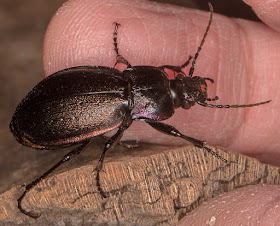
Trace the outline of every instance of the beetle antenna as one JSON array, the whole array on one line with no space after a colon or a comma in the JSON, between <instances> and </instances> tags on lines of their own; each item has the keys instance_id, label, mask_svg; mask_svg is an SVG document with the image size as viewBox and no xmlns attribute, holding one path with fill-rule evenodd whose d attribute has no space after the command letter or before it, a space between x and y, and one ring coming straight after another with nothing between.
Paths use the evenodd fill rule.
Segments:
<instances>
[{"instance_id":1,"label":"beetle antenna","mask_svg":"<svg viewBox=\"0 0 280 226\"><path fill-rule=\"evenodd\" d=\"M200 44L198 48L194 58L192 62L192 65L189 71L189 77L192 77L193 74L196 61L197 57L198 59L199 53L205 41L205 39L210 28L211 22L212 22L213 14L213 7L209 1L208 4L210 11L210 17L208 25L204 34L203 39L202 39Z\"/></svg>"},{"instance_id":2,"label":"beetle antenna","mask_svg":"<svg viewBox=\"0 0 280 226\"><path fill-rule=\"evenodd\" d=\"M266 104L272 101L270 100L266 101L253 104L239 105L215 105L203 102L199 102L199 100L197 103L202 106L206 107L215 108L243 108L256 106Z\"/></svg>"}]
</instances>

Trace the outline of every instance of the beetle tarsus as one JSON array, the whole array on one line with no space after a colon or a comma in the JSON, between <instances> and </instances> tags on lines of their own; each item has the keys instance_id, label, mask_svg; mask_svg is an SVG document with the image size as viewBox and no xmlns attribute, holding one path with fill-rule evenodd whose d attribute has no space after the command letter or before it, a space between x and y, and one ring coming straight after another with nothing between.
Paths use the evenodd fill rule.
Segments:
<instances>
[{"instance_id":1,"label":"beetle tarsus","mask_svg":"<svg viewBox=\"0 0 280 226\"><path fill-rule=\"evenodd\" d=\"M119 55L118 49L117 38L117 33L118 27L121 25L119 23L115 22L114 21L115 26L115 30L113 34L113 39L114 43L113 41L115 48L114 49L117 55Z\"/></svg>"},{"instance_id":2,"label":"beetle tarsus","mask_svg":"<svg viewBox=\"0 0 280 226\"><path fill-rule=\"evenodd\" d=\"M33 212L34 211L27 211L22 207L22 203L21 205L23 199L28 191L27 188L17 201L18 203L18 208L21 212L30 217L35 219L39 217L40 217L41 214Z\"/></svg>"},{"instance_id":3,"label":"beetle tarsus","mask_svg":"<svg viewBox=\"0 0 280 226\"><path fill-rule=\"evenodd\" d=\"M52 172L57 168L64 163L68 161L73 157L78 155L83 150L84 150L87 145L90 141L91 140L87 140L79 146L74 149L64 156L60 161L47 171L38 178L37 178L27 185L26 185L24 193L23 193L17 201L18 201L18 207L21 212L33 218L37 218L41 215L31 211L27 211L22 207L21 203L23 199L29 191L43 179L45 178Z\"/></svg>"},{"instance_id":4,"label":"beetle tarsus","mask_svg":"<svg viewBox=\"0 0 280 226\"><path fill-rule=\"evenodd\" d=\"M106 198L110 195L104 191L103 190L100 183L100 172L101 170L96 169L97 173L96 174L96 185L99 192L103 198Z\"/></svg>"},{"instance_id":5,"label":"beetle tarsus","mask_svg":"<svg viewBox=\"0 0 280 226\"><path fill-rule=\"evenodd\" d=\"M204 145L203 144L203 148L215 157L226 163L227 163L227 159L226 159L222 157L217 153L212 150Z\"/></svg>"},{"instance_id":6,"label":"beetle tarsus","mask_svg":"<svg viewBox=\"0 0 280 226\"><path fill-rule=\"evenodd\" d=\"M188 64L189 66L190 60L194 57L190 56L189 56L188 60L186 62L180 66L181 69L185 68Z\"/></svg>"}]
</instances>

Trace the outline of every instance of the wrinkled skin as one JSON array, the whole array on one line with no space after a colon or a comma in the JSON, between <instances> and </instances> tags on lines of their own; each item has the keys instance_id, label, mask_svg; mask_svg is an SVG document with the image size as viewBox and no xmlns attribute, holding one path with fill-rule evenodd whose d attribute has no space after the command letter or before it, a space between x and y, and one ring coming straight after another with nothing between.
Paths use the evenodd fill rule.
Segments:
<instances>
[{"instance_id":1,"label":"wrinkled skin","mask_svg":"<svg viewBox=\"0 0 280 226\"><path fill-rule=\"evenodd\" d=\"M269 163L280 166L280 122L279 118L280 108L280 81L279 77L280 71L280 15L279 11L280 3L276 1L260 0L246 0L264 23L258 23L214 14L213 22L195 67L194 76L209 77L215 80L215 84L208 84L208 97L220 96L216 104L242 104L253 103L272 99L272 102L266 105L244 109L210 109L199 106L193 106L190 110L178 109L173 117L165 121L187 135L203 140L212 145L218 145L245 154L252 156ZM158 66L166 64L179 66L186 61L189 55L194 55L206 28L210 13L191 9L146 2L122 1L72 0L60 8L48 27L44 42L43 62L45 74L47 76L61 69L79 65L96 65L113 66L115 62L115 55L112 38L112 33L114 28L113 21L122 24L118 32L119 52L133 65L149 65ZM240 192L233 191L211 200L189 214L186 222L190 225L203 225L215 215L217 225L228 224L227 218L224 214L236 207L231 215L231 222L235 224L254 225L259 222L263 225L271 225L279 221L279 186L273 186L263 187L258 185L240 189ZM145 123L135 122L126 132L123 139L138 139L144 142L151 142L151 136L154 143L183 145L187 143L183 140L162 134L150 127ZM117 69L124 69L123 65L117 65ZM112 5L104 8L105 2ZM184 219L180 222L184 225Z\"/></svg>"}]
</instances>

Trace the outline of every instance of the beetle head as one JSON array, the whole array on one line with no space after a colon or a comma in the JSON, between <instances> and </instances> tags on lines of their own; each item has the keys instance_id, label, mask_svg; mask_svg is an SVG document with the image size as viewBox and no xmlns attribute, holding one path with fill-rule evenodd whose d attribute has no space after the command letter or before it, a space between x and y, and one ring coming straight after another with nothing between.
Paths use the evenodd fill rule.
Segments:
<instances>
[{"instance_id":1,"label":"beetle head","mask_svg":"<svg viewBox=\"0 0 280 226\"><path fill-rule=\"evenodd\" d=\"M175 108L181 107L185 109L188 109L196 103L199 102L205 102L207 99L207 85L206 80L211 80L209 81L213 82L213 80L208 78L202 78L198 76L190 77L186 77L180 74L178 74L171 84L171 90L174 101Z\"/></svg>"}]
</instances>

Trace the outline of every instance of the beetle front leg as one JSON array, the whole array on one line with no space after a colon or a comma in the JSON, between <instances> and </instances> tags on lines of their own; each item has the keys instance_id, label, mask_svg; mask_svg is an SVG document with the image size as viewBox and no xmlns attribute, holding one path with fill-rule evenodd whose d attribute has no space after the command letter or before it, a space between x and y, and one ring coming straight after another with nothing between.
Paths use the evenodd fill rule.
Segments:
<instances>
[{"instance_id":1,"label":"beetle front leg","mask_svg":"<svg viewBox=\"0 0 280 226\"><path fill-rule=\"evenodd\" d=\"M132 67L128 61L129 60L126 60L123 56L119 54L117 39L117 32L118 28L120 25L119 23L115 22L115 30L113 34L113 39L115 48L114 49L117 55L116 56L116 62L114 66L115 67L118 63L122 63L126 65L127 65L128 68Z\"/></svg>"},{"instance_id":2,"label":"beetle front leg","mask_svg":"<svg viewBox=\"0 0 280 226\"><path fill-rule=\"evenodd\" d=\"M200 148L204 148L205 150L213 155L217 158L222 160L222 161L226 163L227 161L227 160L223 158L215 152L210 149L211 148L206 147L204 142L191 137L185 135L181 133L175 128L174 127L167 124L162 123L157 121L149 120L144 120L154 128L161 132L177 137L179 137L186 140L190 142L195 146Z\"/></svg>"},{"instance_id":3,"label":"beetle front leg","mask_svg":"<svg viewBox=\"0 0 280 226\"><path fill-rule=\"evenodd\" d=\"M180 66L167 65L163 65L158 68L160 68L164 70L164 69L168 69L176 73L181 73L185 75L185 73L181 70L184 68L189 64L191 59L192 59L192 56L189 56L188 60L182 65Z\"/></svg>"},{"instance_id":4,"label":"beetle front leg","mask_svg":"<svg viewBox=\"0 0 280 226\"><path fill-rule=\"evenodd\" d=\"M26 215L33 218L37 218L41 215L40 214L32 211L28 211L23 208L21 203L23 199L30 190L42 180L45 178L52 172L57 168L64 163L68 161L72 158L76 156L81 153L82 150L84 150L90 141L91 140L87 140L79 146L64 156L60 161L47 171L38 178L34 180L25 187L25 191L24 192L17 201L19 210Z\"/></svg>"}]
</instances>

